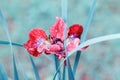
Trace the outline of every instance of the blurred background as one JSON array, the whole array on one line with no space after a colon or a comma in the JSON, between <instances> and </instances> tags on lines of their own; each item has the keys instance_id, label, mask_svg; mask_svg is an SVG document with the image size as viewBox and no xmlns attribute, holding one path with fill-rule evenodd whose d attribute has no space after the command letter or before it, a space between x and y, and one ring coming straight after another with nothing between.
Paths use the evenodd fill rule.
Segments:
<instances>
[{"instance_id":1,"label":"blurred background","mask_svg":"<svg viewBox=\"0 0 120 80\"><path fill-rule=\"evenodd\" d=\"M20 44L24 44L28 39L28 33L30 29L37 27L41 28L45 30L48 35L49 33L49 28L55 21L56 16L61 17L61 0L0 0L0 8L7 21L9 28L12 41ZM87 50L82 53L76 76L76 80L120 80L120 75L119 77L120 71L120 40L111 40L113 41L108 41L97 44L90 46ZM101 36L120 32L120 0L97 0L97 4L93 19L90 25L88 32L87 39L91 39L92 38ZM78 23L84 25L86 25L85 24L87 20L89 11L92 5L93 0L68 0L68 12L67 16L68 22L68 26L73 25L71 24ZM18 47L14 47L15 58L16 58L18 73L19 71L20 80L23 80L25 74L28 76L29 80L35 80L35 76L28 56L27 55L28 53L22 48ZM41 79L42 80L52 80L53 76L55 72L54 63L51 56L46 57L45 55L40 55L42 56L35 58L34 56L33 58L40 75ZM10 51L10 49L8 45L0 45L0 60L3 64L4 65L10 80L13 80L12 57ZM0 40L8 41L6 34L3 27L0 22ZM73 64L75 55L74 54L71 58L71 64Z\"/></svg>"}]
</instances>

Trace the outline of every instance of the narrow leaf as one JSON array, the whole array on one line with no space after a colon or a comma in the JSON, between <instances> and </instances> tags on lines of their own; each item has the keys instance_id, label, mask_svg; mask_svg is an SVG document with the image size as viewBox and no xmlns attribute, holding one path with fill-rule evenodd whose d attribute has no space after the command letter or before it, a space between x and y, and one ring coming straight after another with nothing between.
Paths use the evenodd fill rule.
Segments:
<instances>
[{"instance_id":1,"label":"narrow leaf","mask_svg":"<svg viewBox=\"0 0 120 80\"><path fill-rule=\"evenodd\" d=\"M15 58L13 53L13 61L14 73L14 80L19 80L18 71L17 70Z\"/></svg>"},{"instance_id":2,"label":"narrow leaf","mask_svg":"<svg viewBox=\"0 0 120 80\"><path fill-rule=\"evenodd\" d=\"M69 54L68 57L69 57L74 54L76 53L73 53L84 47L92 45L98 43L105 41L116 39L120 39L120 33L116 34L113 34L99 37L91 39L88 40L82 43Z\"/></svg>"},{"instance_id":3,"label":"narrow leaf","mask_svg":"<svg viewBox=\"0 0 120 80\"><path fill-rule=\"evenodd\" d=\"M57 74L58 72L58 80L61 80L61 75L60 68L58 71L59 63L58 59L56 55L54 55L54 58L56 71L58 70Z\"/></svg>"},{"instance_id":4,"label":"narrow leaf","mask_svg":"<svg viewBox=\"0 0 120 80\"><path fill-rule=\"evenodd\" d=\"M25 74L28 72L25 72L25 69L21 62L20 60L19 62L19 57L16 56L16 60L15 61L17 62L17 66L21 67L19 69L22 73L23 77L21 77L25 80L29 80L27 75ZM21 59L21 58L20 57L20 59Z\"/></svg>"},{"instance_id":5,"label":"narrow leaf","mask_svg":"<svg viewBox=\"0 0 120 80\"><path fill-rule=\"evenodd\" d=\"M81 52L78 52L77 50L77 52L74 63L73 70L73 74L75 75L79 61L80 60Z\"/></svg>"},{"instance_id":6,"label":"narrow leaf","mask_svg":"<svg viewBox=\"0 0 120 80\"><path fill-rule=\"evenodd\" d=\"M68 79L71 80L75 80L74 77L70 63L69 59L68 57L66 61L67 61L68 74Z\"/></svg>"},{"instance_id":7,"label":"narrow leaf","mask_svg":"<svg viewBox=\"0 0 120 80\"><path fill-rule=\"evenodd\" d=\"M40 77L37 69L33 60L31 56L29 55L30 60L32 64L33 69L36 79L36 80L40 80Z\"/></svg>"},{"instance_id":8,"label":"narrow leaf","mask_svg":"<svg viewBox=\"0 0 120 80\"><path fill-rule=\"evenodd\" d=\"M63 73L62 80L66 80L66 75L65 77L66 73L66 66L64 65L63 69Z\"/></svg>"},{"instance_id":9,"label":"narrow leaf","mask_svg":"<svg viewBox=\"0 0 120 80\"><path fill-rule=\"evenodd\" d=\"M88 18L85 24L82 36L81 37L81 42L85 41L86 36L91 22L96 8L96 4L97 0L93 0L93 3L91 9L90 7L90 11L88 15Z\"/></svg>"},{"instance_id":10,"label":"narrow leaf","mask_svg":"<svg viewBox=\"0 0 120 80\"><path fill-rule=\"evenodd\" d=\"M7 23L3 15L2 14L1 9L0 12L0 21L1 21L6 33L8 40L9 40L9 44L11 49L11 53L13 53L12 43L11 40L8 27Z\"/></svg>"},{"instance_id":11,"label":"narrow leaf","mask_svg":"<svg viewBox=\"0 0 120 80\"><path fill-rule=\"evenodd\" d=\"M65 59L64 59L59 66L55 73L53 77L53 80L56 80L56 77L58 72L62 67L64 64Z\"/></svg>"},{"instance_id":12,"label":"narrow leaf","mask_svg":"<svg viewBox=\"0 0 120 80\"><path fill-rule=\"evenodd\" d=\"M61 7L62 13L62 17L65 22L67 21L67 0L61 0Z\"/></svg>"},{"instance_id":13,"label":"narrow leaf","mask_svg":"<svg viewBox=\"0 0 120 80\"><path fill-rule=\"evenodd\" d=\"M6 21L3 15L2 14L1 9L0 11L0 21L1 21L6 33L9 43L10 47L13 60L13 64L14 72L14 80L19 80L17 71L16 66L15 59L14 58L14 54L13 50L12 43L9 32L8 26Z\"/></svg>"},{"instance_id":14,"label":"narrow leaf","mask_svg":"<svg viewBox=\"0 0 120 80\"><path fill-rule=\"evenodd\" d=\"M8 77L5 69L2 63L0 61L0 80L8 80Z\"/></svg>"},{"instance_id":15,"label":"narrow leaf","mask_svg":"<svg viewBox=\"0 0 120 80\"><path fill-rule=\"evenodd\" d=\"M0 40L0 44L10 45L10 42L6 41L4 41ZM23 47L23 45L17 43L11 42L12 45L15 46Z\"/></svg>"},{"instance_id":16,"label":"narrow leaf","mask_svg":"<svg viewBox=\"0 0 120 80\"><path fill-rule=\"evenodd\" d=\"M85 39L88 31L89 26L91 22L95 11L96 5L96 0L94 0L91 8L89 13L88 18L85 24L83 33L81 37L81 43L84 42ZM76 71L79 61L81 53L82 52L77 52L74 63L73 70L74 76L76 72Z\"/></svg>"}]
</instances>

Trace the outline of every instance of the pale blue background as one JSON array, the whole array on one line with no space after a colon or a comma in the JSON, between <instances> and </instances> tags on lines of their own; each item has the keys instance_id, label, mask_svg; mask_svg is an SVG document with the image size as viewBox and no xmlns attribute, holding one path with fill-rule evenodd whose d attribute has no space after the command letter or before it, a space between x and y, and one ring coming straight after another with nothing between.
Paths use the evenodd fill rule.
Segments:
<instances>
[{"instance_id":1,"label":"pale blue background","mask_svg":"<svg viewBox=\"0 0 120 80\"><path fill-rule=\"evenodd\" d=\"M35 27L39 27L45 30L48 35L49 33L49 27L55 22L55 18L56 16L60 17L61 15L61 0L0 0L0 8L8 23L11 37L13 42L16 42L21 44L25 43L28 38L28 34L27 34L29 30ZM83 52L82 57L81 55L80 63L77 70L76 80L84 80L83 77L89 78L85 80L120 80L119 73L120 75L120 40L111 40L113 41L108 41L90 46L87 50ZM120 0L97 0L97 4L94 16L90 25L89 31L88 32L87 39L91 39L92 38L109 34L118 33L120 32ZM72 24L77 23L84 25L87 19L89 11L91 7L92 3L93 0L68 0L68 26ZM14 47L14 51L16 55L16 57L18 68L19 74L21 78L20 80L22 80L23 76L21 67L19 66L23 65L26 73L28 77L32 80L34 80L34 77L31 65L28 58L25 53L27 52L22 48L16 47ZM55 71L54 67L53 62L48 59L43 55L37 58L34 58L38 69L39 69L39 73L42 79L43 80L51 80ZM0 45L0 59L3 63L5 67L10 78L13 78L12 71L11 69L12 65L11 56L9 46L4 45ZM0 40L7 40L7 38L4 30L1 24L0 25ZM74 57L72 57L71 60L73 62ZM21 63L20 65L19 62Z\"/></svg>"}]
</instances>

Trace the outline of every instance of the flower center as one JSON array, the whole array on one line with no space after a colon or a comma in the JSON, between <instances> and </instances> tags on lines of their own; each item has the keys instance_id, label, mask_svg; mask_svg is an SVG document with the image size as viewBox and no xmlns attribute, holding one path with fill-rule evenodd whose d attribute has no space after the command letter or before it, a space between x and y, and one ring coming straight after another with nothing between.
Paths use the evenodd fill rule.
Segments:
<instances>
[{"instance_id":1,"label":"flower center","mask_svg":"<svg viewBox=\"0 0 120 80\"><path fill-rule=\"evenodd\" d=\"M38 38L36 45L39 46L39 45L44 43L45 39L41 38L39 40Z\"/></svg>"},{"instance_id":2,"label":"flower center","mask_svg":"<svg viewBox=\"0 0 120 80\"><path fill-rule=\"evenodd\" d=\"M58 42L64 43L63 42L61 39L58 38L52 41L54 42L51 44L56 44Z\"/></svg>"},{"instance_id":3,"label":"flower center","mask_svg":"<svg viewBox=\"0 0 120 80\"><path fill-rule=\"evenodd\" d=\"M76 35L70 35L69 38L73 40L74 39L76 38Z\"/></svg>"}]
</instances>

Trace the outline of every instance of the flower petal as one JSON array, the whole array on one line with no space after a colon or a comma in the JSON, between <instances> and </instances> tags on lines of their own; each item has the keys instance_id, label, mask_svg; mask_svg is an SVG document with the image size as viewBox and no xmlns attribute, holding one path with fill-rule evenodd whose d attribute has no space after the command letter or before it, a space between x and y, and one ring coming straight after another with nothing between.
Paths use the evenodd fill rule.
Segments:
<instances>
[{"instance_id":1,"label":"flower petal","mask_svg":"<svg viewBox=\"0 0 120 80\"><path fill-rule=\"evenodd\" d=\"M65 24L63 20L61 19L63 18L56 17L56 21L50 28L50 37L54 39L58 39L56 38L63 40L64 38L64 30Z\"/></svg>"},{"instance_id":2,"label":"flower petal","mask_svg":"<svg viewBox=\"0 0 120 80\"><path fill-rule=\"evenodd\" d=\"M56 52L54 53L59 52L60 52L61 48L59 45L55 44L54 44L50 46L50 51L52 52Z\"/></svg>"},{"instance_id":3,"label":"flower petal","mask_svg":"<svg viewBox=\"0 0 120 80\"><path fill-rule=\"evenodd\" d=\"M67 48L68 53L69 53L74 49L80 44L80 39L78 38L74 38L76 39L71 39L68 44L66 50Z\"/></svg>"},{"instance_id":4,"label":"flower petal","mask_svg":"<svg viewBox=\"0 0 120 80\"><path fill-rule=\"evenodd\" d=\"M35 40L40 39L38 38L42 38L46 39L47 37L47 36L44 30L43 30L39 28L35 28L31 30L30 30L29 34L29 38Z\"/></svg>"},{"instance_id":5,"label":"flower petal","mask_svg":"<svg viewBox=\"0 0 120 80\"><path fill-rule=\"evenodd\" d=\"M43 44L42 44L38 46L37 49L38 52L41 53L46 50L44 49L47 49L47 46Z\"/></svg>"},{"instance_id":6,"label":"flower petal","mask_svg":"<svg viewBox=\"0 0 120 80\"><path fill-rule=\"evenodd\" d=\"M36 42L32 40L28 40L27 43L24 44L24 48L32 55L36 57L40 55L41 53L37 51L37 49Z\"/></svg>"},{"instance_id":7,"label":"flower petal","mask_svg":"<svg viewBox=\"0 0 120 80\"><path fill-rule=\"evenodd\" d=\"M69 27L69 29L68 36L73 35L76 37L80 38L83 31L83 29L82 25L78 24L73 24L73 25Z\"/></svg>"},{"instance_id":8,"label":"flower petal","mask_svg":"<svg viewBox=\"0 0 120 80\"><path fill-rule=\"evenodd\" d=\"M86 46L84 47L77 51L82 51L86 50L89 46Z\"/></svg>"}]
</instances>

